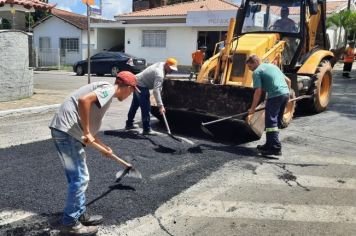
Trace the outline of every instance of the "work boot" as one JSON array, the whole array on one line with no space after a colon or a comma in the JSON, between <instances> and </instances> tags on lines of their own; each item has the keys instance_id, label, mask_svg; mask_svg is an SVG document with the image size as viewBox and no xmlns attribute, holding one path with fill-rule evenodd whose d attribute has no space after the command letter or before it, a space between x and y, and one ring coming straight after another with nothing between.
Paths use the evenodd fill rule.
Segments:
<instances>
[{"instance_id":1,"label":"work boot","mask_svg":"<svg viewBox=\"0 0 356 236\"><path fill-rule=\"evenodd\" d=\"M92 226L101 224L103 221L103 217L101 215L97 215L91 216L86 212L84 212L79 218L79 220L83 225L88 226Z\"/></svg>"},{"instance_id":2,"label":"work boot","mask_svg":"<svg viewBox=\"0 0 356 236\"><path fill-rule=\"evenodd\" d=\"M142 135L158 135L158 132L154 131L150 129L151 130L144 130L142 133Z\"/></svg>"},{"instance_id":3,"label":"work boot","mask_svg":"<svg viewBox=\"0 0 356 236\"><path fill-rule=\"evenodd\" d=\"M260 150L260 152L262 155L266 155L267 156L272 155L281 156L282 154L281 149L270 148L265 150Z\"/></svg>"},{"instance_id":4,"label":"work boot","mask_svg":"<svg viewBox=\"0 0 356 236\"><path fill-rule=\"evenodd\" d=\"M267 143L263 144L265 145L257 145L257 150L260 151L268 150L269 149L269 145L268 147Z\"/></svg>"},{"instance_id":5,"label":"work boot","mask_svg":"<svg viewBox=\"0 0 356 236\"><path fill-rule=\"evenodd\" d=\"M139 126L138 125L130 124L132 125L127 125L125 126L125 130L131 130L139 128Z\"/></svg>"},{"instance_id":6,"label":"work boot","mask_svg":"<svg viewBox=\"0 0 356 236\"><path fill-rule=\"evenodd\" d=\"M63 225L60 230L60 235L67 236L95 236L98 231L98 230L97 226L85 226L78 221L73 225L67 226Z\"/></svg>"},{"instance_id":7,"label":"work boot","mask_svg":"<svg viewBox=\"0 0 356 236\"><path fill-rule=\"evenodd\" d=\"M263 155L278 155L278 156L282 155L281 149L279 148L274 148L270 146L266 144L262 145L257 145L257 150Z\"/></svg>"}]
</instances>

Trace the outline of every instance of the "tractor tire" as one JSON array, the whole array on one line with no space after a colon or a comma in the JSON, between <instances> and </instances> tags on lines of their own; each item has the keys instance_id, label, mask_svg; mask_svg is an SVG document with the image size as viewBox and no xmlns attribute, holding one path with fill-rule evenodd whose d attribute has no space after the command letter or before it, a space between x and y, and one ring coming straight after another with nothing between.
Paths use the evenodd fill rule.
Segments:
<instances>
[{"instance_id":1,"label":"tractor tire","mask_svg":"<svg viewBox=\"0 0 356 236\"><path fill-rule=\"evenodd\" d=\"M322 61L317 71L315 84L314 97L312 107L312 112L317 113L319 113L325 111L329 103L331 95L332 85L332 76L331 71L332 67L329 61Z\"/></svg>"},{"instance_id":2,"label":"tractor tire","mask_svg":"<svg viewBox=\"0 0 356 236\"><path fill-rule=\"evenodd\" d=\"M288 102L288 103L285 109L281 125L282 126L278 128L285 128L289 125L293 118L296 106L296 101L291 101L293 102ZM290 95L290 99L294 99L295 97L295 93L293 89L291 89Z\"/></svg>"}]
</instances>

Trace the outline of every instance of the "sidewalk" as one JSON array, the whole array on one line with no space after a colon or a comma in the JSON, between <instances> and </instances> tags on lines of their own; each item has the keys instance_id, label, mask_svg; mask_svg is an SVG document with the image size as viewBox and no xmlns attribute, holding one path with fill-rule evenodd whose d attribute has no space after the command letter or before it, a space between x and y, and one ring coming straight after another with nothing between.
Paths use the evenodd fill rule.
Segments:
<instances>
[{"instance_id":1,"label":"sidewalk","mask_svg":"<svg viewBox=\"0 0 356 236\"><path fill-rule=\"evenodd\" d=\"M38 89L34 88L34 96L27 98L18 100L5 102L0 102L0 117L22 113L41 112L47 110L57 109L64 99L69 95L71 91L50 90Z\"/></svg>"}]
</instances>

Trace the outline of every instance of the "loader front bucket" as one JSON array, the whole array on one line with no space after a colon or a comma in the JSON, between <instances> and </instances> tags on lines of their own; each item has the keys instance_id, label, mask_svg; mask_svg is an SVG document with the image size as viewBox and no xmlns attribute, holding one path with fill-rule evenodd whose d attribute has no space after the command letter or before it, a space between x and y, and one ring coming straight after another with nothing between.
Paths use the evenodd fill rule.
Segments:
<instances>
[{"instance_id":1,"label":"loader front bucket","mask_svg":"<svg viewBox=\"0 0 356 236\"><path fill-rule=\"evenodd\" d=\"M201 123L218 119L224 117L246 112L250 107L252 102L254 90L251 88L226 85L205 84L188 81L176 80L165 80L163 84L162 98L166 109L166 116L173 132L180 133L187 133L196 136L207 136L201 129ZM255 132L245 120L246 116L232 119L206 126L216 139L240 143L260 139L261 133ZM151 113L162 121L162 117L159 113L157 106L152 106Z\"/></svg>"}]
</instances>

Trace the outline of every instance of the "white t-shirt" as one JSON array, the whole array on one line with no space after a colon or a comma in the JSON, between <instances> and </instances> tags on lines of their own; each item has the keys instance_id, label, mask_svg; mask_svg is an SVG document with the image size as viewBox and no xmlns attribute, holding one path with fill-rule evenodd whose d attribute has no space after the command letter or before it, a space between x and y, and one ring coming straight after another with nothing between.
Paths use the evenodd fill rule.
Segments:
<instances>
[{"instance_id":1,"label":"white t-shirt","mask_svg":"<svg viewBox=\"0 0 356 236\"><path fill-rule=\"evenodd\" d=\"M105 113L111 104L112 99L115 93L115 86L107 82L95 82L84 86L80 88L71 94L62 104L52 120L49 126L50 127L67 133L82 143L83 130L81 126L78 108L78 101L80 97L94 91L98 99L98 102L91 105L89 116L89 125L90 131L92 135L96 135L99 130Z\"/></svg>"}]
</instances>

